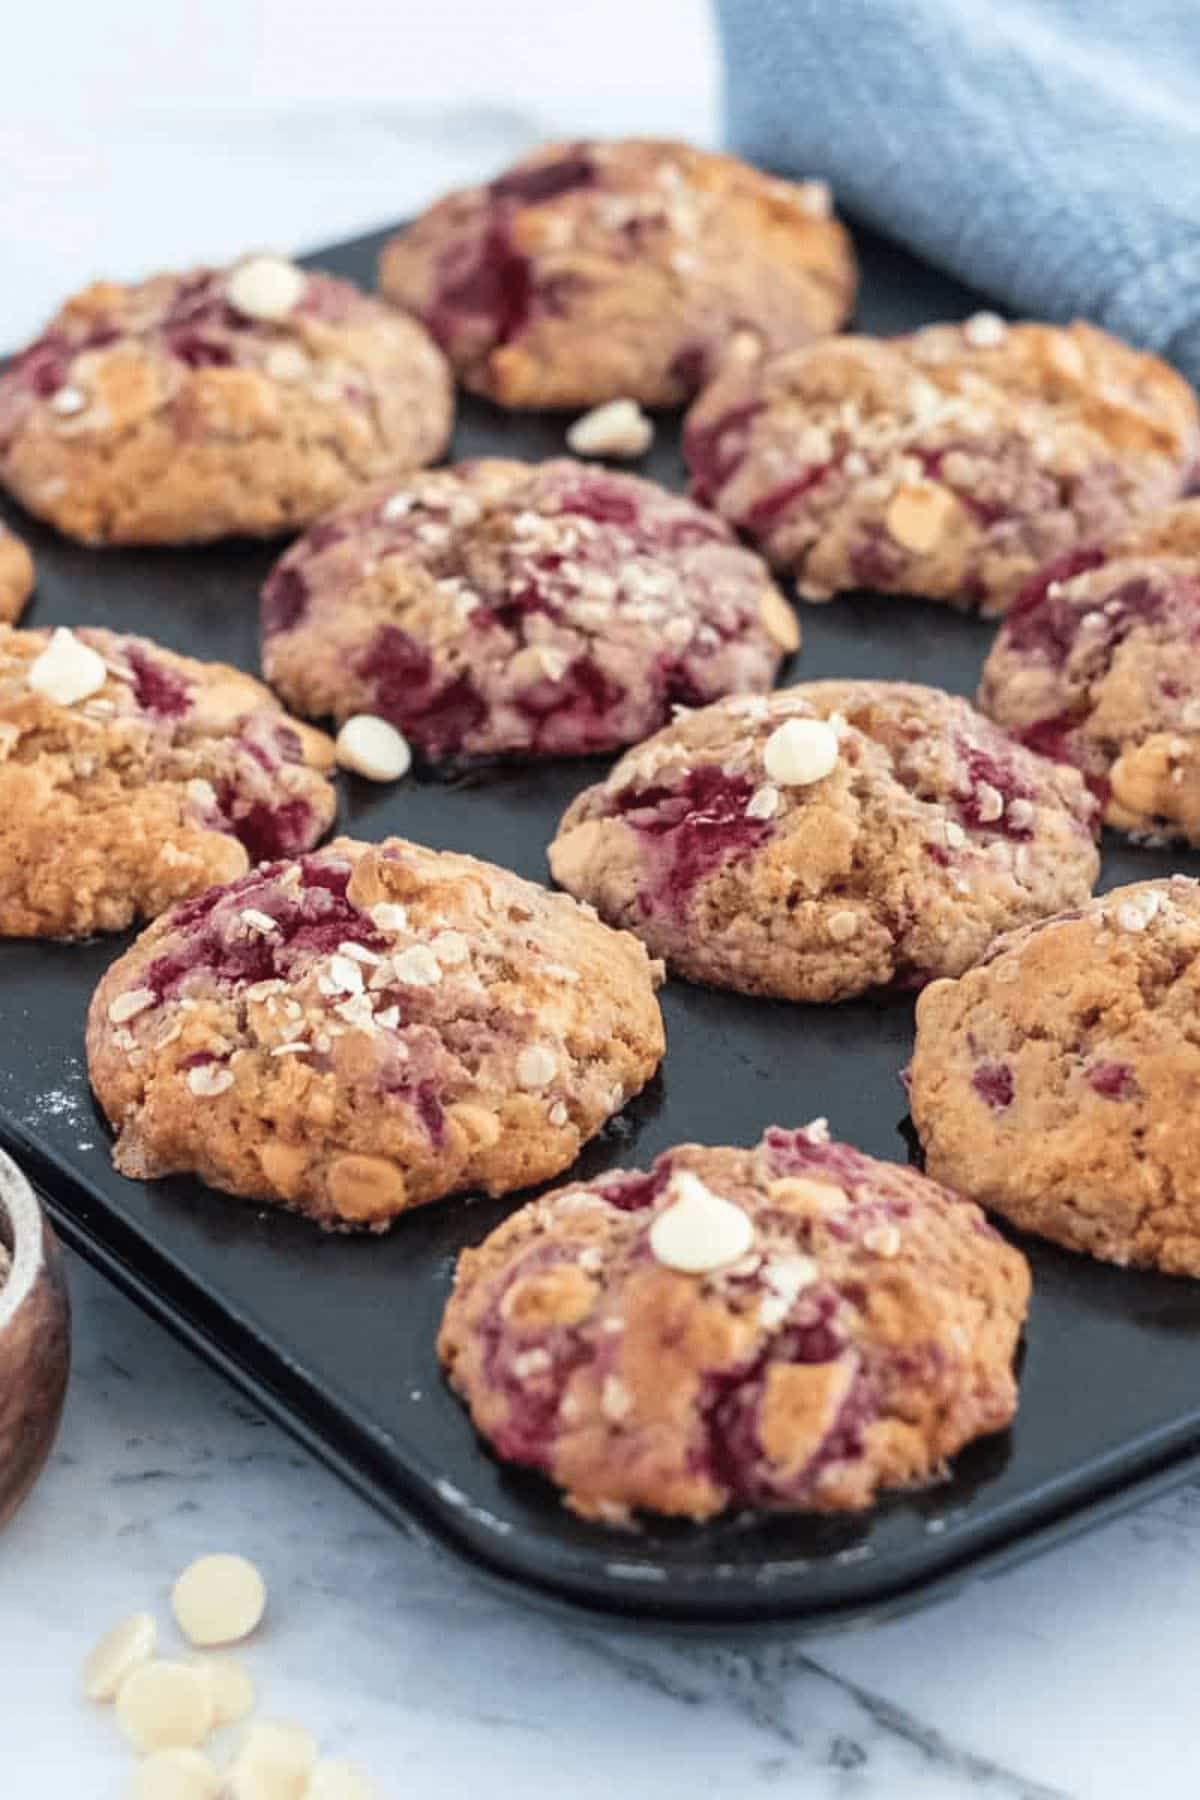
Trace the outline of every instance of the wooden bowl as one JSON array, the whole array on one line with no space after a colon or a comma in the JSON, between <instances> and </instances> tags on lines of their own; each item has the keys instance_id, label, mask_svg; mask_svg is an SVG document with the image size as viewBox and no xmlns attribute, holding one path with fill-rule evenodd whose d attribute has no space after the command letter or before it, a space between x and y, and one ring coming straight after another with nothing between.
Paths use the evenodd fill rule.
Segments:
<instances>
[{"instance_id":1,"label":"wooden bowl","mask_svg":"<svg viewBox=\"0 0 1200 1800\"><path fill-rule=\"evenodd\" d=\"M14 1162L0 1150L0 1241L12 1260L6 1277L0 1284L0 1527L6 1523L26 1496L45 1463L56 1435L66 1390L70 1349L70 1308L58 1245L30 1186Z\"/></svg>"}]
</instances>

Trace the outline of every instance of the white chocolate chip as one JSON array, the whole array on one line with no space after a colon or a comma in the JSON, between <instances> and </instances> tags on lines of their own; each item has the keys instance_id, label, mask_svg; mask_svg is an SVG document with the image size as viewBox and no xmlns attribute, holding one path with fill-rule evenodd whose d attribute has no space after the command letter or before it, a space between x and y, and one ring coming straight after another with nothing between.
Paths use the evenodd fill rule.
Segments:
<instances>
[{"instance_id":1,"label":"white chocolate chip","mask_svg":"<svg viewBox=\"0 0 1200 1800\"><path fill-rule=\"evenodd\" d=\"M125 1023L156 1004L157 997L152 990L145 988L136 988L118 996L108 1008L108 1017L111 1022L118 1025Z\"/></svg>"},{"instance_id":2,"label":"white chocolate chip","mask_svg":"<svg viewBox=\"0 0 1200 1800\"><path fill-rule=\"evenodd\" d=\"M773 1329L783 1322L799 1294L819 1278L820 1271L815 1259L802 1255L769 1258L762 1268L762 1278L769 1291L759 1305L759 1322L765 1329Z\"/></svg>"},{"instance_id":3,"label":"white chocolate chip","mask_svg":"<svg viewBox=\"0 0 1200 1800\"><path fill-rule=\"evenodd\" d=\"M208 1684L201 1672L185 1664L166 1661L146 1661L132 1671L123 1682L116 1697L116 1717L127 1739L141 1752L172 1748L193 1748L201 1744L212 1726L212 1704Z\"/></svg>"},{"instance_id":4,"label":"white chocolate chip","mask_svg":"<svg viewBox=\"0 0 1200 1800\"><path fill-rule=\"evenodd\" d=\"M827 1144L832 1140L827 1118L823 1116L818 1116L800 1129L810 1142L816 1144Z\"/></svg>"},{"instance_id":5,"label":"white chocolate chip","mask_svg":"<svg viewBox=\"0 0 1200 1800\"><path fill-rule=\"evenodd\" d=\"M134 1800L218 1800L223 1785L220 1772L210 1758L195 1748L180 1749L158 1750L139 1762L135 1770L133 1790Z\"/></svg>"},{"instance_id":6,"label":"white chocolate chip","mask_svg":"<svg viewBox=\"0 0 1200 1800\"><path fill-rule=\"evenodd\" d=\"M756 820L764 820L772 818L778 813L781 797L778 788L768 784L763 784L754 791L747 802L745 809L745 817Z\"/></svg>"},{"instance_id":7,"label":"white chocolate chip","mask_svg":"<svg viewBox=\"0 0 1200 1800\"><path fill-rule=\"evenodd\" d=\"M389 497L381 509L381 518L387 522L394 522L406 516L413 510L415 503L414 497L410 494L403 492L399 492Z\"/></svg>"},{"instance_id":8,"label":"white chocolate chip","mask_svg":"<svg viewBox=\"0 0 1200 1800\"><path fill-rule=\"evenodd\" d=\"M763 766L771 780L781 786L807 786L827 776L837 763L839 751L839 737L826 721L820 719L794 718L785 721L772 732L763 747Z\"/></svg>"},{"instance_id":9,"label":"white chocolate chip","mask_svg":"<svg viewBox=\"0 0 1200 1800\"><path fill-rule=\"evenodd\" d=\"M991 823L1001 818L1004 810L1003 795L993 786L985 782L979 784L975 790L975 803L979 818L983 823Z\"/></svg>"},{"instance_id":10,"label":"white chocolate chip","mask_svg":"<svg viewBox=\"0 0 1200 1800\"><path fill-rule=\"evenodd\" d=\"M1010 802L1007 811L1009 823L1016 830L1026 830L1033 826L1036 818L1036 807L1029 799L1017 798Z\"/></svg>"},{"instance_id":11,"label":"white chocolate chip","mask_svg":"<svg viewBox=\"0 0 1200 1800\"><path fill-rule=\"evenodd\" d=\"M221 1655L196 1658L193 1664L205 1677L209 1686L213 1717L213 1728L217 1729L241 1719L251 1712L255 1703L255 1690L253 1682L243 1663L235 1657Z\"/></svg>"},{"instance_id":12,"label":"white chocolate chip","mask_svg":"<svg viewBox=\"0 0 1200 1800\"><path fill-rule=\"evenodd\" d=\"M217 801L216 792L211 783L202 778L190 778L186 784L186 795L191 804L207 811L216 807Z\"/></svg>"},{"instance_id":13,"label":"white chocolate chip","mask_svg":"<svg viewBox=\"0 0 1200 1800\"><path fill-rule=\"evenodd\" d=\"M956 498L945 488L923 480L898 487L885 513L885 523L890 536L904 548L916 554L924 554L933 549L943 536L957 505Z\"/></svg>"},{"instance_id":14,"label":"white chocolate chip","mask_svg":"<svg viewBox=\"0 0 1200 1800\"><path fill-rule=\"evenodd\" d=\"M972 348L985 349L998 347L1007 336L1007 325L1001 317L993 312L981 311L968 318L963 325L963 337Z\"/></svg>"},{"instance_id":15,"label":"white chocolate chip","mask_svg":"<svg viewBox=\"0 0 1200 1800\"><path fill-rule=\"evenodd\" d=\"M427 945L417 944L409 947L394 958L391 965L393 979L404 984L418 986L429 986L437 984L442 979L442 970L437 958Z\"/></svg>"},{"instance_id":16,"label":"white chocolate chip","mask_svg":"<svg viewBox=\"0 0 1200 1800\"><path fill-rule=\"evenodd\" d=\"M1118 923L1125 930L1133 932L1143 931L1160 910L1162 903L1162 896L1157 890L1151 889L1118 903L1116 914Z\"/></svg>"},{"instance_id":17,"label":"white chocolate chip","mask_svg":"<svg viewBox=\"0 0 1200 1800\"><path fill-rule=\"evenodd\" d=\"M901 1241L900 1233L895 1225L887 1224L871 1228L865 1233L863 1239L864 1246L874 1254L886 1259L894 1258L899 1252Z\"/></svg>"},{"instance_id":18,"label":"white chocolate chip","mask_svg":"<svg viewBox=\"0 0 1200 1800\"><path fill-rule=\"evenodd\" d=\"M102 657L94 650L79 640L69 628L59 627L53 633L47 646L29 667L27 679L31 688L59 705L70 706L95 694L104 686L108 672Z\"/></svg>"},{"instance_id":19,"label":"white chocolate chip","mask_svg":"<svg viewBox=\"0 0 1200 1800\"><path fill-rule=\"evenodd\" d=\"M569 1110L563 1101L557 1100L549 1107L547 1116L549 1124L556 1128L561 1128L567 1124L569 1119Z\"/></svg>"},{"instance_id":20,"label":"white chocolate chip","mask_svg":"<svg viewBox=\"0 0 1200 1800\"><path fill-rule=\"evenodd\" d=\"M649 1234L650 1249L658 1262L671 1269L688 1274L707 1274L737 1261L751 1248L755 1237L753 1223L745 1211L714 1193L692 1172L682 1169L673 1174L664 1193L668 1203L656 1214Z\"/></svg>"},{"instance_id":21,"label":"white chocolate chip","mask_svg":"<svg viewBox=\"0 0 1200 1800\"><path fill-rule=\"evenodd\" d=\"M205 1556L191 1563L176 1580L171 1597L172 1611L181 1631L194 1645L205 1647L230 1644L244 1639L258 1626L266 1606L266 1588L261 1574L254 1564L241 1556L221 1553Z\"/></svg>"},{"instance_id":22,"label":"white chocolate chip","mask_svg":"<svg viewBox=\"0 0 1200 1800\"><path fill-rule=\"evenodd\" d=\"M516 1074L518 1085L527 1090L544 1088L553 1080L558 1070L558 1059L552 1049L544 1045L535 1044L523 1048L517 1057Z\"/></svg>"},{"instance_id":23,"label":"white chocolate chip","mask_svg":"<svg viewBox=\"0 0 1200 1800\"><path fill-rule=\"evenodd\" d=\"M234 1079L232 1071L214 1062L193 1065L187 1072L187 1084L191 1093L199 1097L214 1097L226 1091L232 1086Z\"/></svg>"},{"instance_id":24,"label":"white chocolate chip","mask_svg":"<svg viewBox=\"0 0 1200 1800\"><path fill-rule=\"evenodd\" d=\"M407 930L407 910L402 904L390 902L380 902L373 905L368 911L372 922L379 930L390 933L401 932Z\"/></svg>"},{"instance_id":25,"label":"white chocolate chip","mask_svg":"<svg viewBox=\"0 0 1200 1800\"><path fill-rule=\"evenodd\" d=\"M964 829L957 821L945 819L942 826L945 845L949 848L954 849L962 848L967 840L967 835Z\"/></svg>"},{"instance_id":26,"label":"white chocolate chip","mask_svg":"<svg viewBox=\"0 0 1200 1800\"><path fill-rule=\"evenodd\" d=\"M654 426L633 399L619 398L597 406L573 422L566 434L567 445L574 454L585 456L607 456L632 459L642 456L649 449L654 437Z\"/></svg>"},{"instance_id":27,"label":"white chocolate chip","mask_svg":"<svg viewBox=\"0 0 1200 1800\"><path fill-rule=\"evenodd\" d=\"M827 923L827 929L830 936L835 942L842 943L847 942L858 933L860 922L859 915L851 910L845 909L832 914Z\"/></svg>"},{"instance_id":28,"label":"white chocolate chip","mask_svg":"<svg viewBox=\"0 0 1200 1800\"><path fill-rule=\"evenodd\" d=\"M762 590L759 602L760 621L767 634L778 647L786 652L796 651L800 642L800 629L795 614L777 590L772 587Z\"/></svg>"},{"instance_id":29,"label":"white chocolate chip","mask_svg":"<svg viewBox=\"0 0 1200 1800\"><path fill-rule=\"evenodd\" d=\"M341 766L370 780L383 783L400 780L408 773L412 763L412 750L402 734L388 721L373 715L360 714L353 716L344 723L338 733L335 746L337 759Z\"/></svg>"},{"instance_id":30,"label":"white chocolate chip","mask_svg":"<svg viewBox=\"0 0 1200 1800\"><path fill-rule=\"evenodd\" d=\"M304 1800L377 1800L377 1790L351 1763L340 1759L322 1759L313 1769Z\"/></svg>"},{"instance_id":31,"label":"white chocolate chip","mask_svg":"<svg viewBox=\"0 0 1200 1800\"><path fill-rule=\"evenodd\" d=\"M265 255L248 258L232 271L226 284L226 295L232 307L245 318L268 321L283 319L291 313L303 295L307 277L294 263L279 257Z\"/></svg>"},{"instance_id":32,"label":"white chocolate chip","mask_svg":"<svg viewBox=\"0 0 1200 1800\"><path fill-rule=\"evenodd\" d=\"M314 1737L301 1726L287 1722L263 1722L251 1728L228 1773L228 1784L231 1800L306 1800L308 1783L317 1759L317 1747Z\"/></svg>"},{"instance_id":33,"label":"white chocolate chip","mask_svg":"<svg viewBox=\"0 0 1200 1800\"><path fill-rule=\"evenodd\" d=\"M63 386L48 401L49 409L61 416L73 416L87 409L89 402L87 394L80 389L72 386Z\"/></svg>"},{"instance_id":34,"label":"white chocolate chip","mask_svg":"<svg viewBox=\"0 0 1200 1800\"><path fill-rule=\"evenodd\" d=\"M156 1639L156 1624L150 1613L138 1612L114 1625L95 1645L83 1664L83 1685L86 1696L96 1702L111 1702L126 1678L133 1670L153 1655Z\"/></svg>"},{"instance_id":35,"label":"white chocolate chip","mask_svg":"<svg viewBox=\"0 0 1200 1800\"><path fill-rule=\"evenodd\" d=\"M809 1256L798 1254L769 1259L764 1266L762 1273L763 1279L772 1292L792 1300L804 1289L817 1281L820 1274L819 1264Z\"/></svg>"}]
</instances>

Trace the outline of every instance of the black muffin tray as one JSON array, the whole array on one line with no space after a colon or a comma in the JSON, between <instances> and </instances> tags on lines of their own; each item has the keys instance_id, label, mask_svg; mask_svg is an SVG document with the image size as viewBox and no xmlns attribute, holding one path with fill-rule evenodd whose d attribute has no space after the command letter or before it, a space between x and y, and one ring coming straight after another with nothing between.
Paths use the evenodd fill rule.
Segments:
<instances>
[{"instance_id":1,"label":"black muffin tray","mask_svg":"<svg viewBox=\"0 0 1200 1800\"><path fill-rule=\"evenodd\" d=\"M575 1614L685 1629L812 1628L899 1611L1041 1548L1193 1471L1200 1462L1200 1283L1117 1271L1028 1240L1036 1290L1022 1353L1020 1413L1011 1431L969 1447L940 1484L888 1498L862 1518L735 1515L701 1527L650 1521L631 1533L576 1521L541 1476L501 1467L481 1445L438 1373L433 1341L458 1251L482 1238L516 1203L456 1199L413 1212L383 1238L327 1238L304 1222L255 1209L180 1178L139 1185L112 1171L107 1130L89 1094L81 1037L89 993L125 939L70 945L0 942L0 1139L36 1181L64 1238L394 1519L447 1547L514 1596ZM826 1114L835 1133L877 1156L905 1161L911 1153L900 1072L910 1053L913 997L891 994L822 1009L751 1000L673 982L663 992L669 1049L661 1074L582 1156L578 1173L642 1163L678 1141L752 1144L768 1124L796 1125ZM28 623L94 623L147 634L176 649L257 669L257 591L276 551L239 542L201 551L87 552L8 508L38 559L39 589ZM603 765L563 762L377 787L345 783L339 828L369 840L393 833L494 859L537 881L546 879L545 850L564 805ZM990 638L988 624L930 604L861 595L801 611L805 643L784 677L900 676L971 694ZM893 248L860 233L864 277L859 324L882 334L973 311L979 299ZM454 450L538 458L563 450L564 418L513 416L464 400ZM1104 885L1196 867L1197 857L1106 844ZM380 238L334 247L311 260L370 285ZM643 471L682 486L675 421L665 421Z\"/></svg>"}]
</instances>

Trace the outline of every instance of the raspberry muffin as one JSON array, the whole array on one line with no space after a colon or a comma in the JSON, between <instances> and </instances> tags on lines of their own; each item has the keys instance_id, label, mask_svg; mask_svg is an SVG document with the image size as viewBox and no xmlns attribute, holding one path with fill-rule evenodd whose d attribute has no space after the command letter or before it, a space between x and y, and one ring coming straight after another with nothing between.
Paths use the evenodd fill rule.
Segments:
<instances>
[{"instance_id":1,"label":"raspberry muffin","mask_svg":"<svg viewBox=\"0 0 1200 1800\"><path fill-rule=\"evenodd\" d=\"M821 680L758 698L727 700L686 716L625 756L604 780L578 796L566 811L549 854L554 878L612 922L627 927L689 980L798 1001L836 1001L890 982L911 986L968 968L999 932L1089 896L1100 865L1093 839L1097 807L1078 774L1015 745L962 699L916 684Z\"/></svg>"},{"instance_id":2,"label":"raspberry muffin","mask_svg":"<svg viewBox=\"0 0 1200 1800\"><path fill-rule=\"evenodd\" d=\"M666 141L638 140L546 145L487 185L449 194L386 245L379 270L383 292L426 321L466 387L509 407L584 407L622 396L653 406L681 405L713 373L733 333L749 345L782 350L839 327L852 309L857 271L848 234L830 215L829 192L822 183L776 180L733 158Z\"/></svg>"},{"instance_id":3,"label":"raspberry muffin","mask_svg":"<svg viewBox=\"0 0 1200 1800\"><path fill-rule=\"evenodd\" d=\"M920 998L911 1079L912 1114L932 1177L953 1184L1021 1228L1107 1261L1200 1277L1200 1174L1194 1101L1200 1082L1200 1050L1195 1027L1200 989L1200 884L1177 876L1116 889L1084 906L1001 939L983 961L959 980L934 983Z\"/></svg>"},{"instance_id":4,"label":"raspberry muffin","mask_svg":"<svg viewBox=\"0 0 1200 1800\"><path fill-rule=\"evenodd\" d=\"M214 888L159 919L106 974L91 1003L87 1036L90 1073L99 1102L117 1132L114 1160L122 1173L143 1179L185 1170L228 1192L306 1213L326 1229L384 1228L405 1208L471 1187L498 1194L556 1176L656 1070L665 1046L655 990L661 972L632 937L611 931L574 903L483 862L390 838L377 846L341 839L312 855L264 866L230 885Z\"/></svg>"},{"instance_id":5,"label":"raspberry muffin","mask_svg":"<svg viewBox=\"0 0 1200 1800\"><path fill-rule=\"evenodd\" d=\"M703 1521L734 1505L822 1512L863 1510L884 1489L934 1480L964 1444L1008 1425L1018 1402L1012 1363L1031 1290L1027 1262L989 1227L976 1207L910 1169L878 1161L830 1138L823 1120L800 1130L769 1129L754 1150L681 1146L660 1155L647 1172L621 1171L569 1185L522 1208L462 1259L440 1333L438 1354L478 1429L502 1459L542 1470L564 1491L567 1505L585 1517L623 1525L639 1508Z\"/></svg>"},{"instance_id":6,"label":"raspberry muffin","mask_svg":"<svg viewBox=\"0 0 1200 1800\"><path fill-rule=\"evenodd\" d=\"M119 930L219 881L235 879L262 858L293 854L315 845L334 821L337 795L329 779L334 747L323 734L289 717L261 684L234 668L184 658L141 638L96 629L25 631L0 626L0 936L69 937Z\"/></svg>"},{"instance_id":7,"label":"raspberry muffin","mask_svg":"<svg viewBox=\"0 0 1200 1800\"><path fill-rule=\"evenodd\" d=\"M500 459L466 463L368 489L321 522L283 556L263 593L263 666L269 680L300 712L319 717L376 713L398 726L427 759L507 753L535 756L592 753L633 743L666 722L674 704L699 705L728 692L768 690L785 652L800 641L795 618L758 557L738 545L724 522L650 482L560 459L534 466Z\"/></svg>"},{"instance_id":8,"label":"raspberry muffin","mask_svg":"<svg viewBox=\"0 0 1200 1800\"><path fill-rule=\"evenodd\" d=\"M1178 497L1195 462L1198 441L1196 397L1173 369L1082 322L1064 328L1028 323L1008 325L985 313L960 325L937 325L895 340L834 339L760 362L733 358L688 414L683 444L696 495L757 541L773 563L794 573L800 593L815 601L855 588L914 594L1002 614L1037 567L1079 545L1114 536L1135 518Z\"/></svg>"},{"instance_id":9,"label":"raspberry muffin","mask_svg":"<svg viewBox=\"0 0 1200 1800\"><path fill-rule=\"evenodd\" d=\"M32 558L24 543L0 523L0 624L12 622L20 615L34 587L35 573Z\"/></svg>"},{"instance_id":10,"label":"raspberry muffin","mask_svg":"<svg viewBox=\"0 0 1200 1800\"><path fill-rule=\"evenodd\" d=\"M447 363L421 326L342 280L272 257L254 257L226 269L164 274L130 286L98 281L69 300L40 337L0 377L0 480L28 510L70 536L92 544L186 544L238 534L270 536L303 527L365 479L432 461L446 448L452 421L452 389Z\"/></svg>"},{"instance_id":11,"label":"raspberry muffin","mask_svg":"<svg viewBox=\"0 0 1200 1800\"><path fill-rule=\"evenodd\" d=\"M983 668L979 705L1023 743L1079 767L1103 805L1105 822L1145 840L1177 838L1200 844L1200 503L1188 500L1103 550L1082 551L1052 565L1029 583L1002 628Z\"/></svg>"}]
</instances>

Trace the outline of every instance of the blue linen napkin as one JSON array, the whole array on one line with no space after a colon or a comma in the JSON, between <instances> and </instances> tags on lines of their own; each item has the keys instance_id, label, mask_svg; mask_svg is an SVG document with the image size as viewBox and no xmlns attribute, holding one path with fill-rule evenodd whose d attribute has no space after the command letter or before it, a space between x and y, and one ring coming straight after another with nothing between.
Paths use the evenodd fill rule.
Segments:
<instances>
[{"instance_id":1,"label":"blue linen napkin","mask_svg":"<svg viewBox=\"0 0 1200 1800\"><path fill-rule=\"evenodd\" d=\"M1195 0L716 0L725 57L726 125L731 148L778 173L823 175L847 210L1019 313L1059 320L1081 315L1174 361L1193 382L1200 383L1200 9Z\"/></svg>"}]
</instances>

